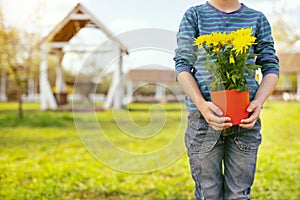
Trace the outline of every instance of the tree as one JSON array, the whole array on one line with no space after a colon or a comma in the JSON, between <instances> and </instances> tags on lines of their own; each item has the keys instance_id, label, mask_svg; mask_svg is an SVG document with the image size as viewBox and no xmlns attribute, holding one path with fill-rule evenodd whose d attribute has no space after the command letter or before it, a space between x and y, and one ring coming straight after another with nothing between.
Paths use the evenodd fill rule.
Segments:
<instances>
[{"instance_id":1,"label":"tree","mask_svg":"<svg viewBox=\"0 0 300 200\"><path fill-rule=\"evenodd\" d=\"M297 17L299 17L299 13L292 12L288 9L292 9L286 5L290 3L286 0L277 0L274 5L274 16L278 16L273 24L273 34L275 39L278 44L279 42L279 50L281 50L285 51L290 49L294 46L297 41L300 41L300 35L298 27L292 27L292 26L289 20L294 19L291 21L297 21Z\"/></svg>"},{"instance_id":2,"label":"tree","mask_svg":"<svg viewBox=\"0 0 300 200\"><path fill-rule=\"evenodd\" d=\"M33 38L37 38L35 34L27 34L24 31L22 36L21 33L22 32L11 26L5 26L2 14L0 12L0 70L5 72L8 75L14 86L11 90L15 90L16 95L18 103L18 115L21 119L23 116L23 110L22 105L23 103L22 98L22 94L27 92L29 78L37 76L37 67L33 67L33 63L37 63L38 55L35 51L36 47L31 44L35 44L38 42L34 42ZM21 39L21 35L23 39Z\"/></svg>"},{"instance_id":3,"label":"tree","mask_svg":"<svg viewBox=\"0 0 300 200\"><path fill-rule=\"evenodd\" d=\"M15 82L18 87L16 87L17 98L18 102L18 113L19 117L23 117L22 102L21 94L24 84L24 68L21 63L18 62L18 59L17 52L19 40L18 36L18 32L15 28L9 27L9 28L4 26L3 20L1 20L0 25L0 56L1 70L3 70L7 72L7 73L10 77ZM1 14L1 19L3 19L2 15Z\"/></svg>"}]
</instances>

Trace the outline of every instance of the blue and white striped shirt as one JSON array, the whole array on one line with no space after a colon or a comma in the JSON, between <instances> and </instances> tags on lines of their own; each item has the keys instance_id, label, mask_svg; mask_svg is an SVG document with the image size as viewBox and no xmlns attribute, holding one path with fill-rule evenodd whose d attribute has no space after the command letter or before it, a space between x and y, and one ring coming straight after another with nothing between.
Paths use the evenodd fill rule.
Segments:
<instances>
[{"instance_id":1,"label":"blue and white striped shirt","mask_svg":"<svg viewBox=\"0 0 300 200\"><path fill-rule=\"evenodd\" d=\"M196 55L195 52L199 50L194 45L194 39L200 35L209 34L213 32L230 32L242 28L248 28L252 27L253 35L257 38L256 42L257 44L250 49L252 53L258 54L256 60L248 61L262 66L261 70L263 75L264 76L271 73L275 74L279 76L279 63L278 58L275 53L274 42L272 37L270 24L264 14L241 4L240 9L230 13L226 13L219 10L208 3L192 7L187 10L182 19L177 36L178 47L175 52L176 54L174 58L175 63L176 75L184 71L190 72L193 66L195 69L194 76L201 92L204 98L209 101L211 100L210 95L209 85L211 81L211 77L209 73L202 64L205 59L203 56ZM254 97L258 88L258 84L256 80L249 76L247 79L250 95L250 100L253 100ZM188 96L186 98L186 105L188 110L197 110L196 106Z\"/></svg>"}]
</instances>

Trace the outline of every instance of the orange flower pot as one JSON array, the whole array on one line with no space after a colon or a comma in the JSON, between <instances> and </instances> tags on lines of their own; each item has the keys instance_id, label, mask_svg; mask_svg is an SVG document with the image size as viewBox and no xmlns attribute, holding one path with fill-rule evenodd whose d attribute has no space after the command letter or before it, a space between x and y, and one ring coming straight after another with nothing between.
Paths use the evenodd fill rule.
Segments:
<instances>
[{"instance_id":1,"label":"orange flower pot","mask_svg":"<svg viewBox=\"0 0 300 200\"><path fill-rule=\"evenodd\" d=\"M211 94L212 102L219 107L222 111L224 116L230 117L233 125L237 125L241 123L240 120L248 118L249 114L246 110L250 103L249 92L250 91L239 92L234 89L231 90L215 91L214 91L209 94Z\"/></svg>"}]
</instances>

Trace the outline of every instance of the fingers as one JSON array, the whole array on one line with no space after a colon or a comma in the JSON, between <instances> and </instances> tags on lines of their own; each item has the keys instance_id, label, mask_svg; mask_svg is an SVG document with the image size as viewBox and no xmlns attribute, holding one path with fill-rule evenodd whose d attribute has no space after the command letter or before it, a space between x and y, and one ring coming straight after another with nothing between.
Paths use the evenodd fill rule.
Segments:
<instances>
[{"instance_id":1,"label":"fingers","mask_svg":"<svg viewBox=\"0 0 300 200\"><path fill-rule=\"evenodd\" d=\"M257 102L259 101L254 100L250 102L250 104L247 109L247 112L251 113L252 112L255 110L259 109L260 110L262 106L261 103Z\"/></svg>"},{"instance_id":2,"label":"fingers","mask_svg":"<svg viewBox=\"0 0 300 200\"><path fill-rule=\"evenodd\" d=\"M228 117L220 117L213 114L212 115L211 114L207 120L210 125L216 130L223 130L232 126L231 119Z\"/></svg>"},{"instance_id":3,"label":"fingers","mask_svg":"<svg viewBox=\"0 0 300 200\"><path fill-rule=\"evenodd\" d=\"M212 123L214 124L210 124L213 129L215 130L219 130L220 131L231 127L233 125L230 123L218 124Z\"/></svg>"},{"instance_id":4,"label":"fingers","mask_svg":"<svg viewBox=\"0 0 300 200\"><path fill-rule=\"evenodd\" d=\"M209 115L207 120L209 124L210 123L213 123L220 124L228 122L232 121L231 120L231 118L229 117L220 117L213 114Z\"/></svg>"},{"instance_id":5,"label":"fingers","mask_svg":"<svg viewBox=\"0 0 300 200\"><path fill-rule=\"evenodd\" d=\"M223 114L223 113L215 104L211 103L210 105L209 103L209 109L214 113L219 116L222 116Z\"/></svg>"},{"instance_id":6,"label":"fingers","mask_svg":"<svg viewBox=\"0 0 300 200\"><path fill-rule=\"evenodd\" d=\"M254 127L255 123L259 117L260 113L260 107L254 103L251 103L247 109L248 112L252 112L252 113L249 118L241 120L241 122L240 127L250 129Z\"/></svg>"},{"instance_id":7,"label":"fingers","mask_svg":"<svg viewBox=\"0 0 300 200\"><path fill-rule=\"evenodd\" d=\"M255 124L255 122L258 118L259 117L259 113L257 112L253 112L250 116L250 117L246 119L242 119L241 122L243 124L249 124L254 122Z\"/></svg>"},{"instance_id":8,"label":"fingers","mask_svg":"<svg viewBox=\"0 0 300 200\"><path fill-rule=\"evenodd\" d=\"M231 118L223 116L223 112L214 104L211 102L207 102L204 104L202 104L199 110L203 115L206 121L216 130L223 130L232 126L231 119Z\"/></svg>"},{"instance_id":9,"label":"fingers","mask_svg":"<svg viewBox=\"0 0 300 200\"><path fill-rule=\"evenodd\" d=\"M249 123L245 123L238 125L241 127L247 129L252 129L254 126L256 121Z\"/></svg>"},{"instance_id":10,"label":"fingers","mask_svg":"<svg viewBox=\"0 0 300 200\"><path fill-rule=\"evenodd\" d=\"M241 120L241 124L239 126L243 128L250 129L254 127L256 120L257 122L258 116L255 116L257 115L253 113L249 118Z\"/></svg>"},{"instance_id":11,"label":"fingers","mask_svg":"<svg viewBox=\"0 0 300 200\"><path fill-rule=\"evenodd\" d=\"M231 119L232 118L222 116L223 114L223 113L215 104L211 103L206 106L208 106L209 114L206 115L206 121L216 130L223 130L232 126Z\"/></svg>"},{"instance_id":12,"label":"fingers","mask_svg":"<svg viewBox=\"0 0 300 200\"><path fill-rule=\"evenodd\" d=\"M209 124L212 125L210 126L214 128L212 129L219 130L223 130L228 128L232 126L232 124L228 123L220 124L214 123Z\"/></svg>"},{"instance_id":13,"label":"fingers","mask_svg":"<svg viewBox=\"0 0 300 200\"><path fill-rule=\"evenodd\" d=\"M252 102L251 102L247 109L247 112L252 113L250 112L254 112L253 111L256 107L256 105Z\"/></svg>"}]
</instances>

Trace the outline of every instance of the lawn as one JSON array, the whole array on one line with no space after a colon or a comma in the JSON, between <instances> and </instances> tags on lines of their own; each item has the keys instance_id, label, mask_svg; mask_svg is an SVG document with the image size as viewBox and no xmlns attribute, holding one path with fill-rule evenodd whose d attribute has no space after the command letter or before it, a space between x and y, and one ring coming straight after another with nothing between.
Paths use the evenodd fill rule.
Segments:
<instances>
[{"instance_id":1,"label":"lawn","mask_svg":"<svg viewBox=\"0 0 300 200\"><path fill-rule=\"evenodd\" d=\"M193 199L193 182L190 175L188 160L185 150L182 144L186 113L181 105L173 104L162 106L156 106L141 104L133 104L123 111L117 112L110 111L93 113L41 112L38 104L25 104L25 119L17 119L17 105L13 103L6 104L0 103L0 199L106 199L110 200L127 199ZM294 102L268 102L262 111L263 129L263 142L260 149L256 177L252 193L252 199L267 200L300 200L300 157L300 125L300 103Z\"/></svg>"}]
</instances>

